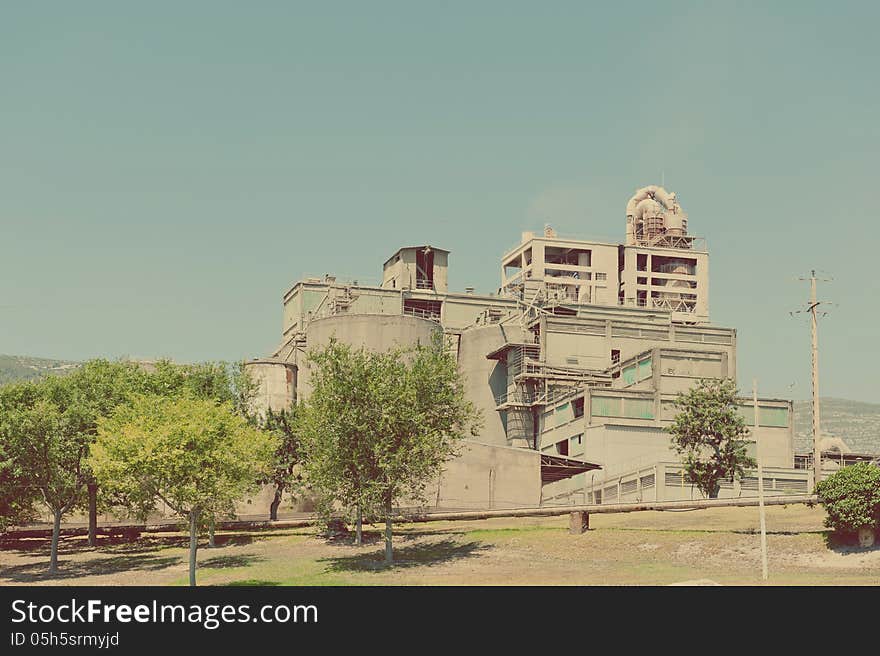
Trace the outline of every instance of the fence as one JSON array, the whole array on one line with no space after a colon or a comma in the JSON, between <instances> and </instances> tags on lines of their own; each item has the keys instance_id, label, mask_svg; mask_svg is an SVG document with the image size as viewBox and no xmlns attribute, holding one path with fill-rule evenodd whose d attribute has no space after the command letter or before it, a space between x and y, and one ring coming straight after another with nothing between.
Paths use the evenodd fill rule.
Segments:
<instances>
[{"instance_id":1,"label":"fence","mask_svg":"<svg viewBox=\"0 0 880 656\"><path fill-rule=\"evenodd\" d=\"M632 503L705 499L701 492L689 482L683 466L679 463L662 462L640 468L575 489L566 489L544 498L543 503L549 505ZM796 494L809 494L813 487L812 471L789 468L763 468L764 494L769 497ZM751 472L741 480L725 480L721 482L718 499L758 497L758 480L755 472Z\"/></svg>"}]
</instances>

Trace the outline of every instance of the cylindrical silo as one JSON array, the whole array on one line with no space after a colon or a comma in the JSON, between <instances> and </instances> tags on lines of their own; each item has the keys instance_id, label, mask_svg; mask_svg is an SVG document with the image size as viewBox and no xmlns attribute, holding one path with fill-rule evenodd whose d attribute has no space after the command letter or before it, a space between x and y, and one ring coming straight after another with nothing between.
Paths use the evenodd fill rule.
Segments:
<instances>
[{"instance_id":1,"label":"cylindrical silo","mask_svg":"<svg viewBox=\"0 0 880 656\"><path fill-rule=\"evenodd\" d=\"M258 386L256 396L252 402L252 411L264 415L267 409L275 411L289 408L295 399L297 382L297 368L294 364L276 359L268 358L251 360L245 363L245 370Z\"/></svg>"}]
</instances>

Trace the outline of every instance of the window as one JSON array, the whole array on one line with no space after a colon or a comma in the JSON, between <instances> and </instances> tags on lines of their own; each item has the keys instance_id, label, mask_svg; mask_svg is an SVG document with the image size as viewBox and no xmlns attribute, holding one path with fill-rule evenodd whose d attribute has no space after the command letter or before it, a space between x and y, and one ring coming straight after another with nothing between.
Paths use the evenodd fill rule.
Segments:
<instances>
[{"instance_id":1,"label":"window","mask_svg":"<svg viewBox=\"0 0 880 656\"><path fill-rule=\"evenodd\" d=\"M595 275L595 280L598 281L606 281L607 279L607 273L603 272L597 272Z\"/></svg>"},{"instance_id":2,"label":"window","mask_svg":"<svg viewBox=\"0 0 880 656\"><path fill-rule=\"evenodd\" d=\"M555 410L555 425L560 425L566 423L570 420L569 409L569 402L559 406Z\"/></svg>"},{"instance_id":3,"label":"window","mask_svg":"<svg viewBox=\"0 0 880 656\"><path fill-rule=\"evenodd\" d=\"M573 408L574 417L577 418L582 417L584 414L585 401L584 396L580 398L576 399L572 402Z\"/></svg>"},{"instance_id":4,"label":"window","mask_svg":"<svg viewBox=\"0 0 880 656\"><path fill-rule=\"evenodd\" d=\"M556 448L558 456L559 455L567 456L569 453L569 445L568 440L563 440L557 443L556 444Z\"/></svg>"}]
</instances>

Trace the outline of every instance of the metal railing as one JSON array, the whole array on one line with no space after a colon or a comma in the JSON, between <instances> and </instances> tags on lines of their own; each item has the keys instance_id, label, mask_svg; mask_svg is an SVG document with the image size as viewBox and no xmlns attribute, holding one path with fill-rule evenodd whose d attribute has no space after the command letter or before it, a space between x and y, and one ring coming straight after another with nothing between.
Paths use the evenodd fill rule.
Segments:
<instances>
[{"instance_id":1,"label":"metal railing","mask_svg":"<svg viewBox=\"0 0 880 656\"><path fill-rule=\"evenodd\" d=\"M417 308L413 308L403 307L403 314L416 317L427 319L438 322L441 320L440 313L428 310Z\"/></svg>"},{"instance_id":2,"label":"metal railing","mask_svg":"<svg viewBox=\"0 0 880 656\"><path fill-rule=\"evenodd\" d=\"M655 308L675 312L683 312L691 314L696 313L696 302L675 299L645 298L629 298L627 299L618 299L618 306L638 307L647 308Z\"/></svg>"}]
</instances>

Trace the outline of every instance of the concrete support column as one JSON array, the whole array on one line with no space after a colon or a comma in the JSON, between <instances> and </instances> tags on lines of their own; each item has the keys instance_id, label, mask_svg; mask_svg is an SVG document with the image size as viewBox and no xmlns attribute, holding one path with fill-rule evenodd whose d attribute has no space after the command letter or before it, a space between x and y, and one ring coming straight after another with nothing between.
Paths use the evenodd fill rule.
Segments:
<instances>
[{"instance_id":1,"label":"concrete support column","mask_svg":"<svg viewBox=\"0 0 880 656\"><path fill-rule=\"evenodd\" d=\"M570 513L570 525L569 530L570 534L575 535L582 534L588 530L589 530L589 513L580 511Z\"/></svg>"},{"instance_id":2,"label":"concrete support column","mask_svg":"<svg viewBox=\"0 0 880 656\"><path fill-rule=\"evenodd\" d=\"M666 468L664 463L657 463L655 466L655 501L661 501L665 500L665 480Z\"/></svg>"},{"instance_id":3,"label":"concrete support column","mask_svg":"<svg viewBox=\"0 0 880 656\"><path fill-rule=\"evenodd\" d=\"M592 423L591 392L591 388L585 388L584 405L584 422L585 434L584 439L586 440L586 430ZM586 452L586 443L585 441L584 446Z\"/></svg>"},{"instance_id":4,"label":"concrete support column","mask_svg":"<svg viewBox=\"0 0 880 656\"><path fill-rule=\"evenodd\" d=\"M610 363L611 353L612 348L613 350L612 329L612 322L609 318L605 323L605 351L608 357Z\"/></svg>"}]
</instances>

